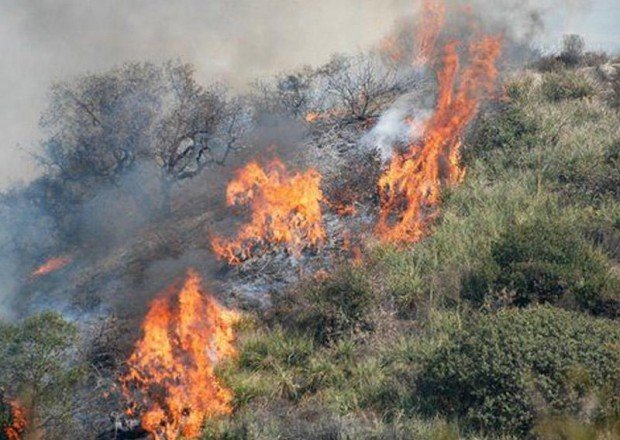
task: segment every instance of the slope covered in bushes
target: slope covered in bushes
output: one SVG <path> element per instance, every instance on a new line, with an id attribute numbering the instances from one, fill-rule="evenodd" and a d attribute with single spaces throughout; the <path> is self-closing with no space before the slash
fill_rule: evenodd
<path id="1" fill-rule="evenodd" d="M 506 81 L 506 98 L 484 110 L 468 135 L 465 157 L 469 172 L 463 184 L 445 193 L 442 214 L 430 236 L 409 250 L 367 242 L 365 259 L 311 279 L 283 294 L 272 313 L 250 318 L 241 329 L 239 361 L 223 367 L 221 373 L 235 391 L 237 409 L 232 419 L 209 427 L 204 438 L 570 438 L 612 438 L 620 434 L 617 397 L 620 281 L 619 271 L 620 203 L 618 196 L 620 117 L 589 73 L 563 67 L 552 72 L 524 72 Z"/>

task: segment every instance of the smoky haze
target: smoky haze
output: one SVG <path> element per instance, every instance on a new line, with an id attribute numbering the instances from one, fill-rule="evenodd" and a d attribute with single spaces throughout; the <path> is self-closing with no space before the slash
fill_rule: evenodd
<path id="1" fill-rule="evenodd" d="M 0 112 L 0 128 L 4 137 L 0 152 L 0 188 L 11 182 L 28 181 L 36 173 L 31 153 L 36 150 L 38 120 L 50 84 L 81 73 L 104 70 L 126 61 L 158 61 L 177 57 L 195 65 L 198 80 L 205 83 L 220 80 L 241 88 L 250 80 L 303 64 L 317 64 L 325 61 L 333 52 L 348 52 L 373 46 L 390 29 L 394 22 L 413 12 L 417 2 L 409 0 L 241 0 L 237 1 L 213 0 L 142 0 L 128 1 L 35 0 L 31 1 L 3 0 L 0 4 L 0 46 L 3 56 L 0 86 L 3 102 Z M 557 1 L 489 1 L 475 1 L 490 16 L 502 16 L 519 34 L 526 35 L 535 27 L 537 32 L 542 31 L 542 16 L 549 16 L 555 33 L 571 31 L 559 24 L 563 17 L 570 22 L 582 14 L 567 11 L 581 11 L 587 0 Z M 605 3 L 612 0 L 591 0 Z"/>

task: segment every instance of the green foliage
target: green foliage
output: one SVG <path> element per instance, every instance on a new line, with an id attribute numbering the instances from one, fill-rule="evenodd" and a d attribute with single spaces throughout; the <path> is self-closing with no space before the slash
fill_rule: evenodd
<path id="1" fill-rule="evenodd" d="M 519 106 L 514 102 L 500 104 L 497 108 L 492 108 L 483 113 L 469 139 L 471 147 L 466 150 L 464 159 L 466 163 L 483 158 L 494 150 L 499 150 L 526 148 L 534 145 L 540 130 L 539 122 L 526 113 L 523 108 Z M 519 96 L 521 91 L 514 87 L 511 93 Z"/>
<path id="2" fill-rule="evenodd" d="M 620 340 L 620 328 L 613 322 L 548 307 L 541 307 L 523 310 L 504 310 L 495 315 L 482 317 L 455 338 L 432 358 L 416 383 L 415 393 L 419 396 L 421 405 L 428 413 L 438 413 L 460 418 L 470 427 L 492 432 L 514 433 L 524 435 L 531 430 L 537 417 L 558 412 L 578 415 L 583 410 L 586 396 L 596 404 L 596 394 L 617 379 L 620 354 L 618 347 Z M 613 409 L 597 407 L 599 418 L 608 415 Z"/>
<path id="3" fill-rule="evenodd" d="M 463 284 L 463 295 L 480 305 L 491 299 L 500 301 L 502 295 L 509 296 L 503 300 L 518 306 L 525 306 L 535 303 L 561 303 L 569 305 L 575 301 L 584 309 L 594 312 L 598 311 L 605 298 L 610 297 L 615 289 L 620 285 L 617 278 L 612 275 L 609 264 L 603 255 L 596 251 L 592 247 L 583 237 L 579 228 L 556 214 L 552 213 L 531 218 L 527 218 L 525 222 L 516 222 L 509 226 L 492 245 L 491 262 L 486 262 L 473 271 Z"/>
<path id="4" fill-rule="evenodd" d="M 318 342 L 322 344 L 329 344 L 357 332 L 371 330 L 373 326 L 372 316 L 379 302 L 379 298 L 374 293 L 366 276 L 360 270 L 353 267 L 344 267 L 324 278 L 313 279 L 300 286 L 279 304 L 279 312 L 288 323 L 301 332 L 309 334 Z"/>
<path id="5" fill-rule="evenodd" d="M 593 96 L 595 92 L 594 87 L 582 76 L 573 72 L 562 72 L 560 73 L 549 73 L 544 77 L 542 85 L 542 92 L 544 97 L 551 102 L 558 102 L 563 100 L 580 99 Z"/>
<path id="6" fill-rule="evenodd" d="M 4 360 L 0 365 L 0 385 L 12 396 L 16 396 L 29 414 L 30 419 L 35 421 L 31 429 L 41 429 L 46 432 L 46 438 L 55 438 L 55 434 L 64 430 L 63 425 L 71 422 L 73 408 L 72 403 L 75 388 L 83 377 L 83 371 L 76 358 L 77 329 L 56 313 L 46 312 L 26 318 L 21 324 L 0 324 L 0 358 Z"/>

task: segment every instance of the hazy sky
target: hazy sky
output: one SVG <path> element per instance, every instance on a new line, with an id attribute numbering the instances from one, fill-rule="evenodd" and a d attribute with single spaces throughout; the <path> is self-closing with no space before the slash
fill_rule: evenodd
<path id="1" fill-rule="evenodd" d="M 370 46 L 389 30 L 398 18 L 409 12 L 416 0 L 108 0 L 0 0 L 0 51 L 3 57 L 0 69 L 0 130 L 2 137 L 0 148 L 0 188 L 12 182 L 28 180 L 33 174 L 33 162 L 25 152 L 34 147 L 39 136 L 37 125 L 50 83 L 84 72 L 101 70 L 128 60 L 163 60 L 174 56 L 195 64 L 200 82 L 222 79 L 239 86 L 250 79 L 305 63 L 318 64 L 337 51 L 352 51 Z M 561 4 L 590 1 L 588 10 L 569 13 L 566 7 L 548 9 L 548 30 L 541 40 L 546 44 L 558 40 L 561 34 L 575 32 L 584 35 L 594 48 L 620 49 L 620 0 L 555 0 Z"/>

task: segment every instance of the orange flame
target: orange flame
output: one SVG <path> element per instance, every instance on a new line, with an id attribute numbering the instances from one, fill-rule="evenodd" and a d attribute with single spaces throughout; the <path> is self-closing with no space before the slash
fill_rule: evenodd
<path id="1" fill-rule="evenodd" d="M 225 259 L 231 264 L 237 264 L 251 256 L 259 247 L 264 251 L 269 245 L 282 244 L 291 255 L 299 255 L 303 249 L 320 245 L 325 240 L 325 233 L 322 222 L 322 214 L 321 203 L 324 197 L 320 188 L 321 175 L 315 169 L 310 169 L 303 173 L 291 174 L 280 160 L 276 158 L 264 168 L 255 161 L 237 171 L 236 176 L 227 186 L 227 202 L 228 206 L 241 205 L 249 205 L 251 210 L 251 221 L 240 228 L 235 239 L 223 239 L 216 236 L 212 241 L 212 247 L 219 258 Z"/>
<path id="2" fill-rule="evenodd" d="M 446 6 L 441 1 L 433 0 L 424 0 L 422 10 L 421 23 L 417 28 L 416 37 L 417 53 L 414 65 L 420 66 L 428 63 L 433 56 L 435 51 L 439 35 L 445 23 L 446 11 Z"/>
<path id="3" fill-rule="evenodd" d="M 130 398 L 137 393 L 140 397 L 140 404 L 143 409 L 141 420 L 143 428 L 152 433 L 156 439 L 175 439 L 181 435 L 188 439 L 199 436 L 203 422 L 208 418 L 228 414 L 232 411 L 232 392 L 220 384 L 214 372 L 214 367 L 217 362 L 235 355 L 233 326 L 238 320 L 238 314 L 221 306 L 201 288 L 201 278 L 194 271 L 190 270 L 176 298 L 172 295 L 176 290 L 173 285 L 166 295 L 153 301 L 142 325 L 143 336 L 138 340 L 128 361 L 129 371 L 120 381 L 126 397 Z M 131 415 L 139 409 L 135 404 L 128 411 Z"/>
<path id="4" fill-rule="evenodd" d="M 436 217 L 442 186 L 458 183 L 464 178 L 465 171 L 460 164 L 460 139 L 465 129 L 476 113 L 482 99 L 493 90 L 498 73 L 495 64 L 500 52 L 500 38 L 486 36 L 469 45 L 470 62 L 466 68 L 460 70 L 456 41 L 444 47 L 443 65 L 437 75 L 438 83 L 438 99 L 434 113 L 425 125 L 422 141 L 412 141 L 404 155 L 394 157 L 378 183 L 381 200 L 381 210 L 376 231 L 383 240 L 398 242 L 416 242 L 424 236 L 427 226 Z"/>
<path id="5" fill-rule="evenodd" d="M 317 121 L 320 117 L 321 116 L 320 113 L 313 111 L 311 111 L 307 113 L 305 117 L 305 121 L 308 123 L 313 123 Z"/>
<path id="6" fill-rule="evenodd" d="M 4 434 L 7 440 L 20 440 L 25 432 L 27 427 L 27 421 L 26 412 L 24 408 L 16 401 L 10 401 L 9 403 L 11 414 L 11 424 L 4 427 Z"/>
<path id="7" fill-rule="evenodd" d="M 40 266 L 31 273 L 31 277 L 40 277 L 64 268 L 72 262 L 73 258 L 68 256 L 59 256 L 47 260 Z"/>

